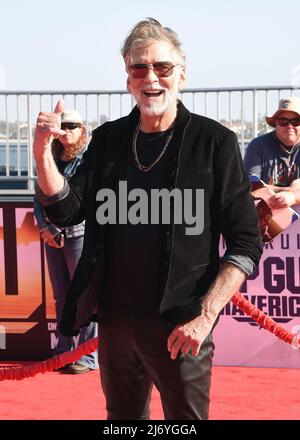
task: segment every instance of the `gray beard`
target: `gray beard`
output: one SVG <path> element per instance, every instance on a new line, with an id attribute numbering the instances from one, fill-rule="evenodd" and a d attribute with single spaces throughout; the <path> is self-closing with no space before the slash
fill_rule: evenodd
<path id="1" fill-rule="evenodd" d="M 173 102 L 174 98 L 176 98 L 175 93 L 173 92 L 165 91 L 165 97 L 164 102 L 160 103 L 153 103 L 150 105 L 146 105 L 139 102 L 140 100 L 140 92 L 137 97 L 133 92 L 133 97 L 134 97 L 137 103 L 138 108 L 140 109 L 141 113 L 145 114 L 149 116 L 159 116 L 163 114 L 169 109 Z"/>

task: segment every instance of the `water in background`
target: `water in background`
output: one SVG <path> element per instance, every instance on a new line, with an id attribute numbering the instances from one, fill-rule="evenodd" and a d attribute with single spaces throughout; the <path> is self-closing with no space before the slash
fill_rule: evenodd
<path id="1" fill-rule="evenodd" d="M 15 145 L 10 145 L 9 148 L 9 154 L 8 161 L 11 170 L 17 170 L 17 146 Z M 21 144 L 20 147 L 20 162 L 21 170 L 27 170 L 28 164 L 28 151 L 27 144 Z M 6 146 L 4 145 L 0 145 L 0 162 L 1 176 L 2 174 L 2 167 L 6 168 Z"/>
<path id="2" fill-rule="evenodd" d="M 6 176 L 6 161 L 8 158 L 9 170 L 9 176 L 18 176 L 18 162 L 17 145 L 9 145 L 8 157 L 7 159 L 6 145 L 0 144 L 0 176 Z M 20 144 L 19 155 L 20 153 L 20 176 L 28 176 L 28 148 L 27 144 Z M 27 181 L 19 181 L 15 180 L 7 181 L 0 180 L 0 189 L 27 189 L 28 185 Z"/>

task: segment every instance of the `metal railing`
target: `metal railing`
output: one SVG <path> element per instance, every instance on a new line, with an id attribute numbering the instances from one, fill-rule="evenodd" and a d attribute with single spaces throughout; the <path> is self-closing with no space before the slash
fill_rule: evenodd
<path id="1" fill-rule="evenodd" d="M 34 157 L 32 147 L 36 117 L 40 111 L 49 111 L 54 108 L 59 97 L 63 97 L 65 101 L 65 108 L 76 108 L 81 114 L 85 122 L 89 134 L 97 126 L 105 122 L 128 114 L 134 105 L 134 101 L 129 93 L 123 90 L 111 91 L 101 91 L 90 90 L 86 91 L 10 91 L 0 92 L 0 195 L 25 194 L 34 194 L 34 182 L 36 178 Z M 258 135 L 268 131 L 268 127 L 265 122 L 265 115 L 271 114 L 276 110 L 280 98 L 292 95 L 300 96 L 300 89 L 289 86 L 267 86 L 263 87 L 240 87 L 185 89 L 181 92 L 180 97 L 186 107 L 191 111 L 214 119 L 235 131 L 238 137 L 242 154 L 250 141 Z"/>

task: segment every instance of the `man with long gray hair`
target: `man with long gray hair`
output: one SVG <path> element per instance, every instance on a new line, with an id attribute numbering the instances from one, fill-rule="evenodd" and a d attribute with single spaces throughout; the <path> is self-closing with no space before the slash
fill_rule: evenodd
<path id="1" fill-rule="evenodd" d="M 74 335 L 95 316 L 96 307 L 99 324 L 99 359 L 102 385 L 107 404 L 108 419 L 148 419 L 152 384 L 159 390 L 166 419 L 189 420 L 208 419 L 212 360 L 214 348 L 212 331 L 217 322 L 219 313 L 258 262 L 261 254 L 261 241 L 255 207 L 250 195 L 248 179 L 244 171 L 236 136 L 229 130 L 213 120 L 189 112 L 178 98 L 178 93 L 184 86 L 186 74 L 185 58 L 177 34 L 150 17 L 140 22 L 131 30 L 122 48 L 127 76 L 127 87 L 137 104 L 128 116 L 104 124 L 95 130 L 82 164 L 68 183 L 59 173 L 49 151 L 49 138 L 61 134 L 60 121 L 63 104 L 60 100 L 53 113 L 40 113 L 37 123 L 34 147 L 38 173 L 39 195 L 49 217 L 58 225 L 76 224 L 86 218 L 86 227 L 84 247 L 64 308 L 61 330 L 65 335 Z M 226 239 L 227 250 L 221 261 L 218 250 L 220 234 Z"/>

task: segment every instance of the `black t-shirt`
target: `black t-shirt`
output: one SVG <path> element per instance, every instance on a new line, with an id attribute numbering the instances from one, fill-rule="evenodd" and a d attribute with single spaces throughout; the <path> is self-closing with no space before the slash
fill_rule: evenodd
<path id="1" fill-rule="evenodd" d="M 141 224 L 133 225 L 128 222 L 124 224 L 108 225 L 105 235 L 106 239 L 106 273 L 104 289 L 104 311 L 111 311 L 141 316 L 157 316 L 163 292 L 165 280 L 165 267 L 166 231 L 167 225 L 159 224 L 150 224 L 150 214 L 151 210 L 150 195 L 151 189 L 160 189 L 165 188 L 170 189 L 170 176 L 175 168 L 178 147 L 170 142 L 164 154 L 159 161 L 149 172 L 140 171 L 135 164 L 131 154 L 127 164 L 125 180 L 127 181 L 128 191 L 137 188 L 145 190 L 148 196 L 148 224 Z M 146 133 L 140 132 L 137 139 L 137 152 L 140 163 L 148 167 L 158 156 L 162 150 L 170 133 L 170 130 L 157 133 Z M 135 202 L 128 202 L 128 210 Z"/>

